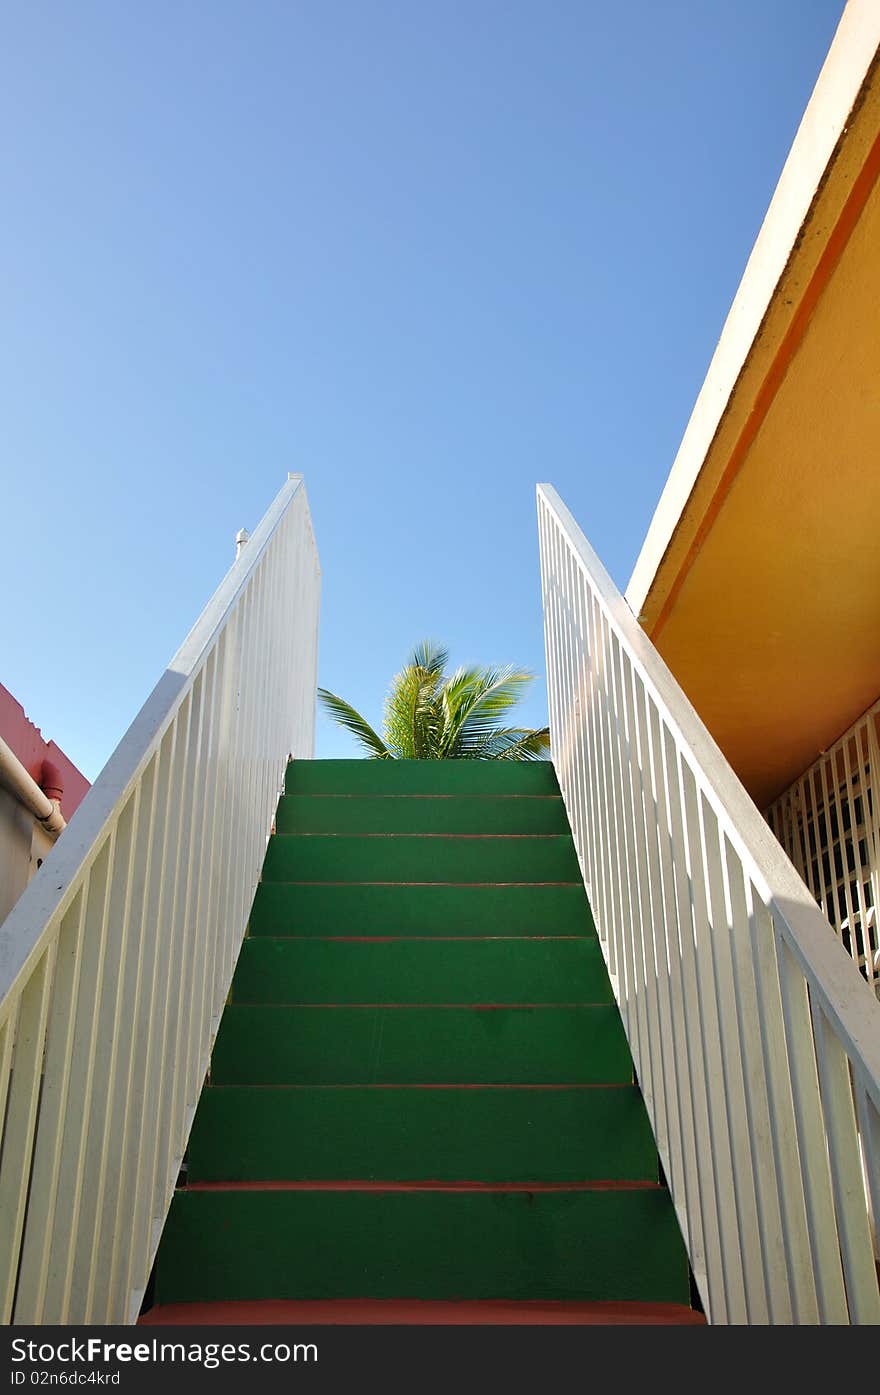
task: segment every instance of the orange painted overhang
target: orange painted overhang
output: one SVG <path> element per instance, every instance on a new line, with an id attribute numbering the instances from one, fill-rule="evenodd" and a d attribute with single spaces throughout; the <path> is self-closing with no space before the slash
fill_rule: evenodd
<path id="1" fill-rule="evenodd" d="M 762 228 L 627 591 L 627 598 L 662 655 L 757 803 L 765 807 L 880 694 L 880 2 L 848 5 Z"/>

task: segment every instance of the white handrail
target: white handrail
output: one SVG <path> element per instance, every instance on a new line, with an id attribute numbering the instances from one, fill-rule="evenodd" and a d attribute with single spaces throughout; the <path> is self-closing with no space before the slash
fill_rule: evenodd
<path id="1" fill-rule="evenodd" d="M 592 907 L 668 1184 L 704 1305 L 711 1322 L 879 1322 L 880 1298 L 872 1244 L 871 1211 L 880 1216 L 880 1007 L 727 762 L 552 487 L 540 485 L 538 507 L 552 752 Z"/>
<path id="2" fill-rule="evenodd" d="M 0 929 L 0 1117 L 6 1116 L 0 1160 L 0 1319 L 7 1323 L 117 1323 L 135 1321 L 178 1173 L 259 875 L 287 757 L 313 754 L 320 573 L 302 477 L 291 475 L 84 800 L 63 836 Z"/>

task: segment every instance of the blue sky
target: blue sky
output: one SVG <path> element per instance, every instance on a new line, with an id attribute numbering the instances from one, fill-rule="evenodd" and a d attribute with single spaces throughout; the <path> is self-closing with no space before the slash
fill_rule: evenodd
<path id="1" fill-rule="evenodd" d="M 522 664 L 544 672 L 533 484 L 554 482 L 620 585 L 626 583 L 747 258 L 842 10 L 841 0 L 483 1 L 246 0 L 32 3 L 7 10 L 0 64 L 0 169 L 2 173 L 0 391 L 4 611 L 0 679 L 91 778 L 96 775 L 230 562 L 237 528 L 254 526 L 290 470 L 304 472 L 323 566 L 321 679 L 378 722 L 386 683 L 420 637 L 445 640 L 455 660 Z M 354 754 L 349 737 L 319 720 L 318 755 Z M 542 675 L 520 714 L 531 725 L 547 719 Z"/>

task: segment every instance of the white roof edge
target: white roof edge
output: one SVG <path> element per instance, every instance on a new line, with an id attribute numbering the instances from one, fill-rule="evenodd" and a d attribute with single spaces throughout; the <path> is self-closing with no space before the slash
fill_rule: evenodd
<path id="1" fill-rule="evenodd" d="M 647 532 L 625 594 L 634 613 L 638 616 L 693 488 L 724 411 L 813 200 L 817 189 L 880 44 L 880 3 L 876 0 L 848 0 L 753 248 L 677 454 Z"/>

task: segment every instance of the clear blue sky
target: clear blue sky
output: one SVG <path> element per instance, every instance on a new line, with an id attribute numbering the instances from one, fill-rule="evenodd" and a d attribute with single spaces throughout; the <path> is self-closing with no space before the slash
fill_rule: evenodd
<path id="1" fill-rule="evenodd" d="M 414 642 L 427 635 L 447 641 L 455 659 L 543 666 L 533 484 L 546 478 L 560 490 L 619 584 L 626 583 L 776 181 L 842 10 L 842 0 L 527 0 L 304 0 L 152 0 L 148 3 L 33 1 L 6 10 L 0 66 L 1 274 L 0 443 L 3 477 L 3 634 L 0 679 L 91 778 L 95 776 L 229 564 L 236 529 L 255 525 L 290 469 L 305 473 L 323 568 L 321 679 L 378 722 L 384 688 Z M 349 738 L 319 720 L 318 755 L 353 754 Z M 546 720 L 542 675 L 521 716 L 534 725 Z"/>

